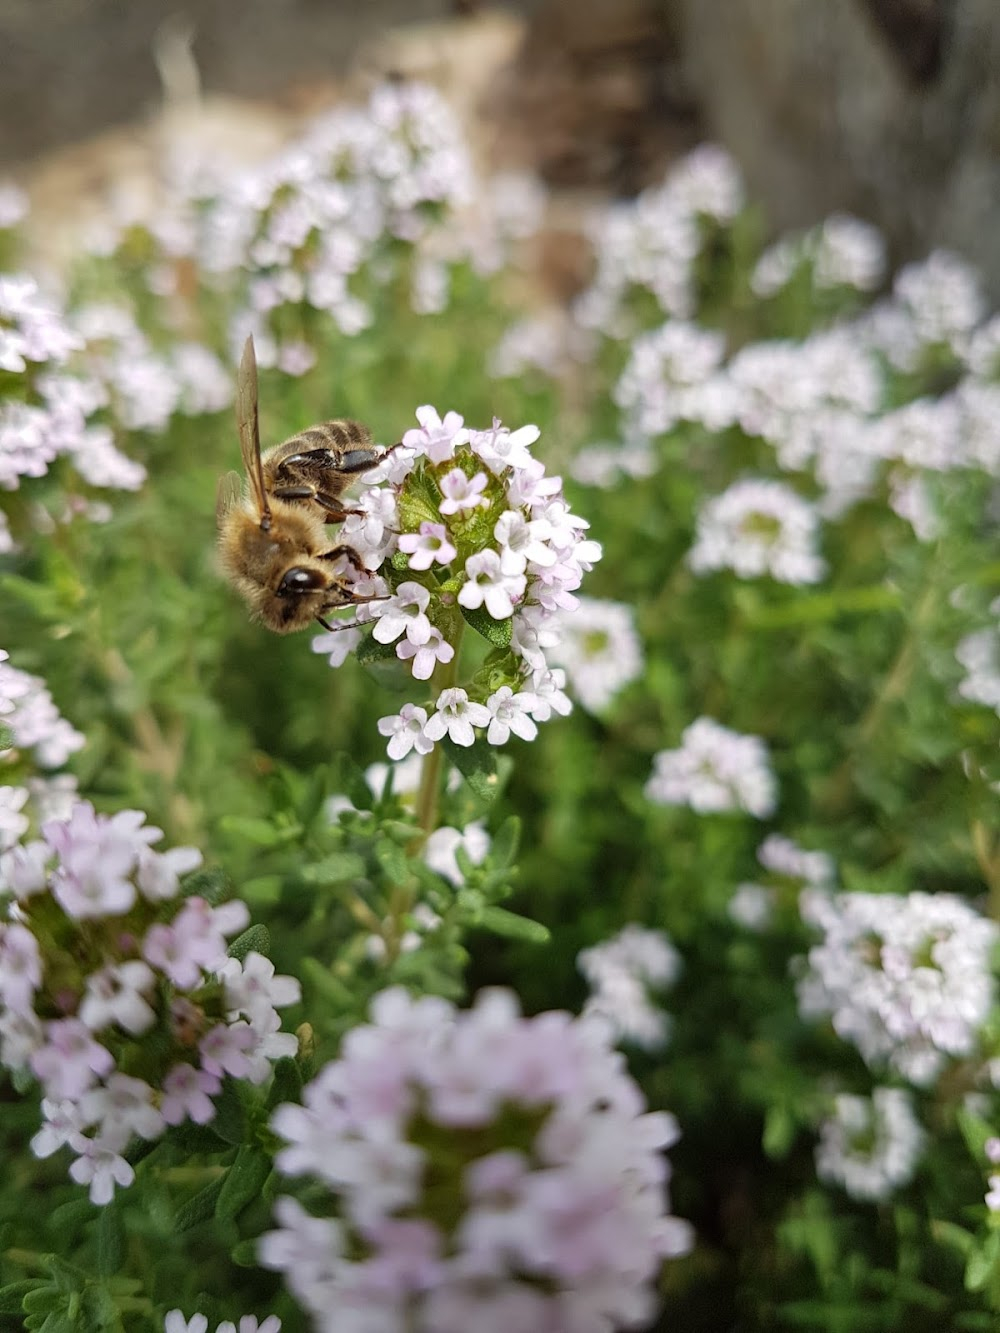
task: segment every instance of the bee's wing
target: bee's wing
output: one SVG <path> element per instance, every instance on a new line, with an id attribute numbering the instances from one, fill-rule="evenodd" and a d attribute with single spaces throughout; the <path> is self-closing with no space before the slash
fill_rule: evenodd
<path id="1" fill-rule="evenodd" d="M 261 527 L 270 528 L 271 513 L 264 485 L 259 436 L 257 368 L 252 335 L 247 339 L 243 352 L 238 373 L 236 411 L 242 458 L 253 496 L 261 517 Z"/>
<path id="2" fill-rule="evenodd" d="M 217 491 L 216 517 L 220 531 L 225 518 L 230 511 L 240 503 L 242 497 L 243 483 L 239 473 L 231 471 L 219 479 Z"/>

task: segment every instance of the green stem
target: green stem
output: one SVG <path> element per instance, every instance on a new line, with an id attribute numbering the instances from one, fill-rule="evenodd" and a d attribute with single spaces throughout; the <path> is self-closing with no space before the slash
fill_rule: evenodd
<path id="1" fill-rule="evenodd" d="M 423 834 L 422 842 L 436 829 L 443 762 L 443 746 L 438 742 L 423 759 L 416 809 L 417 823 Z M 458 677 L 458 665 L 464 622 L 458 619 L 453 645 L 454 654 L 450 661 L 439 665 L 432 678 L 432 687 L 438 697 L 443 691 L 455 687 Z"/>

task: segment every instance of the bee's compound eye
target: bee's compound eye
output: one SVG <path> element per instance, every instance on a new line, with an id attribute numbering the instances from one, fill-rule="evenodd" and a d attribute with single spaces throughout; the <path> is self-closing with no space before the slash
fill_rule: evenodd
<path id="1" fill-rule="evenodd" d="M 327 580 L 322 571 L 301 567 L 292 567 L 285 572 L 278 586 L 277 591 L 279 595 L 286 594 L 302 593 L 326 588 Z"/>

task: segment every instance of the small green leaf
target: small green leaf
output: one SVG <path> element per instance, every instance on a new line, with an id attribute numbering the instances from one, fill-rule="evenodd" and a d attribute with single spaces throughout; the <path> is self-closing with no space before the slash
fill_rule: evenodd
<path id="1" fill-rule="evenodd" d="M 216 1101 L 216 1114 L 212 1122 L 213 1129 L 226 1142 L 233 1145 L 241 1145 L 247 1136 L 247 1118 L 240 1092 L 241 1085 L 235 1080 L 227 1078 Z"/>
<path id="2" fill-rule="evenodd" d="M 229 896 L 230 883 L 224 871 L 218 866 L 204 867 L 185 877 L 182 884 L 182 891 L 186 897 L 196 896 L 204 898 L 211 905 L 217 905 Z"/>
<path id="3" fill-rule="evenodd" d="M 304 867 L 301 872 L 301 877 L 304 882 L 323 886 L 340 884 L 361 878 L 365 871 L 364 859 L 355 853 L 340 852 L 334 853 L 311 865 Z"/>
<path id="4" fill-rule="evenodd" d="M 268 1154 L 255 1146 L 244 1145 L 238 1152 L 235 1160 L 225 1178 L 216 1206 L 215 1215 L 220 1221 L 234 1221 L 244 1207 L 259 1196 L 266 1180 L 271 1173 L 272 1161 Z"/>
<path id="5" fill-rule="evenodd" d="M 500 786 L 497 770 L 495 749 L 483 739 L 479 739 L 470 747 L 458 746 L 447 736 L 442 743 L 449 759 L 463 776 L 472 791 L 483 803 L 492 803 L 499 792 Z"/>
<path id="6" fill-rule="evenodd" d="M 785 1106 L 771 1106 L 766 1113 L 762 1141 L 763 1150 L 767 1156 L 773 1160 L 784 1158 L 788 1153 L 795 1138 L 796 1126 L 793 1118 Z"/>
<path id="7" fill-rule="evenodd" d="M 490 852 L 490 857 L 493 863 L 499 867 L 506 868 L 513 863 L 517 853 L 520 839 L 520 820 L 515 816 L 511 816 L 502 824 L 494 837 Z"/>
<path id="8" fill-rule="evenodd" d="M 24 1298 L 34 1291 L 39 1285 L 37 1280 L 28 1279 L 4 1285 L 0 1290 L 0 1315 L 21 1315 L 24 1307 Z"/>
<path id="9" fill-rule="evenodd" d="M 12 730 L 5 724 L 0 721 L 0 751 L 12 748 L 14 744 L 14 736 Z"/>
<path id="10" fill-rule="evenodd" d="M 479 634 L 496 648 L 505 649 L 511 644 L 513 623 L 512 616 L 499 620 L 493 618 L 484 607 L 473 609 L 461 608 L 465 621 Z"/>
<path id="11" fill-rule="evenodd" d="M 245 841 L 257 846 L 274 846 L 286 839 L 285 831 L 266 819 L 226 815 L 220 821 L 220 827 L 225 833 L 234 835 Z"/>
<path id="12" fill-rule="evenodd" d="M 374 851 L 376 860 L 389 882 L 394 885 L 405 883 L 410 877 L 410 869 L 406 855 L 402 847 L 397 843 L 387 838 L 379 837 L 375 844 Z"/>
<path id="13" fill-rule="evenodd" d="M 1000 1258 L 1000 1231 L 994 1231 L 987 1238 L 981 1248 L 975 1250 L 969 1255 L 965 1272 L 965 1288 L 970 1291 L 981 1290 L 990 1284 L 996 1274 Z"/>
<path id="14" fill-rule="evenodd" d="M 273 1079 L 268 1094 L 268 1109 L 281 1103 L 290 1102 L 298 1103 L 301 1099 L 302 1073 L 297 1061 L 290 1057 L 283 1057 L 274 1064 Z"/>
<path id="15" fill-rule="evenodd" d="M 240 1241 L 233 1249 L 230 1256 L 235 1265 L 246 1268 L 256 1268 L 259 1263 L 257 1252 L 258 1241 L 255 1237 Z"/>
<path id="16" fill-rule="evenodd" d="M 478 925 L 498 935 L 535 944 L 544 944 L 550 941 L 550 932 L 543 924 L 496 906 L 484 907 L 476 920 Z"/>
<path id="17" fill-rule="evenodd" d="M 65 1296 L 49 1282 L 42 1285 L 35 1284 L 34 1288 L 23 1295 L 22 1302 L 25 1314 L 46 1314 L 62 1306 L 65 1302 Z"/>
<path id="18" fill-rule="evenodd" d="M 97 1274 L 102 1277 L 112 1277 L 120 1270 L 124 1263 L 126 1250 L 126 1235 L 123 1222 L 121 1206 L 111 1202 L 102 1209 L 97 1225 Z"/>
<path id="19" fill-rule="evenodd" d="M 362 641 L 355 650 L 355 656 L 362 666 L 367 666 L 388 660 L 397 660 L 396 648 L 394 643 L 383 643 L 375 639 L 373 634 L 369 634 Z"/>
<path id="20" fill-rule="evenodd" d="M 189 1199 L 176 1213 L 174 1221 L 175 1232 L 182 1233 L 207 1220 L 214 1215 L 218 1200 L 225 1182 L 226 1176 L 220 1175 Z"/>
<path id="21" fill-rule="evenodd" d="M 372 809 L 373 797 L 362 767 L 348 754 L 340 751 L 333 758 L 330 764 L 330 780 L 329 789 L 332 794 L 345 794 L 358 810 Z"/>
<path id="22" fill-rule="evenodd" d="M 930 1221 L 931 1234 L 936 1241 L 966 1257 L 970 1254 L 975 1243 L 975 1236 L 964 1228 L 956 1224 L 938 1219 Z"/>
<path id="23" fill-rule="evenodd" d="M 256 952 L 267 957 L 270 949 L 270 937 L 267 928 L 260 924 L 255 924 L 246 930 L 230 943 L 227 952 L 229 957 L 244 962 L 250 952 Z"/>

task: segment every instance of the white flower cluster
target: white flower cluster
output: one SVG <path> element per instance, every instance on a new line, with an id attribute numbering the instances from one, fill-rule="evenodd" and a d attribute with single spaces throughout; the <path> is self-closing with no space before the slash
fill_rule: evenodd
<path id="1" fill-rule="evenodd" d="M 799 897 L 802 920 L 822 931 L 823 941 L 811 949 L 797 989 L 800 1014 L 808 1019 L 829 1017 L 838 1036 L 856 1046 L 864 1060 L 874 1068 L 887 1067 L 917 1086 L 932 1085 L 950 1060 L 977 1056 L 981 1030 L 997 998 L 990 957 L 1000 935 L 997 926 L 954 895 L 914 893 L 905 896 L 855 892 L 835 895 L 809 889 Z"/>
<path id="2" fill-rule="evenodd" d="M 779 481 L 753 478 L 736 482 L 723 493 L 706 502 L 698 516 L 695 543 L 688 555 L 688 565 L 698 574 L 731 568 L 741 579 L 768 575 L 780 582 L 801 585 L 821 581 L 827 566 L 816 550 L 819 521 L 815 509 L 786 484 Z"/>
<path id="3" fill-rule="evenodd" d="M 824 852 L 804 850 L 791 840 L 779 834 L 770 834 L 757 850 L 757 858 L 760 864 L 778 884 L 791 884 L 796 894 L 803 885 L 813 888 L 830 888 L 835 879 L 835 865 L 832 858 Z M 728 905 L 728 912 L 732 920 L 744 928 L 755 931 L 763 930 L 769 924 L 778 895 L 774 884 L 765 885 L 747 882 L 739 884 Z"/>
<path id="4" fill-rule="evenodd" d="M 560 637 L 549 649 L 548 658 L 565 672 L 569 690 L 590 713 L 599 713 L 606 709 L 621 690 L 641 676 L 644 664 L 642 646 L 635 624 L 635 608 L 625 603 L 581 597 L 575 609 L 559 613 L 556 623 Z"/>
<path id="5" fill-rule="evenodd" d="M 959 694 L 966 699 L 992 708 L 1000 714 L 1000 624 L 971 633 L 961 640 L 955 650 L 956 658 L 967 674 L 958 687 Z M 990 609 L 1000 616 L 1000 601 L 996 601 Z"/>
<path id="6" fill-rule="evenodd" d="M 777 784 L 771 769 L 766 744 L 758 737 L 737 733 L 704 716 L 684 729 L 681 748 L 658 752 L 654 757 L 652 774 L 646 784 L 645 795 L 656 804 L 688 806 L 700 814 L 742 810 L 760 819 L 769 818 L 777 805 Z"/>
<path id="7" fill-rule="evenodd" d="M 371 1024 L 348 1033 L 339 1058 L 304 1089 L 304 1106 L 280 1105 L 271 1123 L 286 1145 L 275 1158 L 278 1171 L 324 1186 L 338 1214 L 314 1216 L 288 1195 L 275 1203 L 279 1228 L 261 1238 L 261 1263 L 282 1272 L 293 1294 L 329 1332 L 510 1333 L 511 1328 L 567 1333 L 594 1333 L 645 1324 L 654 1309 L 653 1283 L 663 1259 L 690 1249 L 690 1227 L 667 1214 L 669 1166 L 661 1152 L 678 1137 L 672 1116 L 644 1113 L 642 1099 L 601 1023 L 557 1012 L 523 1019 L 510 992 L 482 991 L 473 1010 L 462 1012 L 434 996 L 413 1000 L 399 987 L 375 997 Z"/>
<path id="8" fill-rule="evenodd" d="M 661 187 L 642 192 L 633 202 L 616 204 L 598 216 L 592 229 L 597 265 L 593 282 L 576 303 L 576 317 L 584 327 L 600 330 L 605 335 L 622 339 L 632 332 L 626 303 L 635 292 L 650 294 L 665 315 L 685 320 L 694 313 L 695 296 L 694 267 L 712 224 L 729 224 L 743 208 L 744 191 L 737 167 L 724 150 L 713 145 L 702 145 L 672 169 Z"/>
<path id="9" fill-rule="evenodd" d="M 725 354 L 725 335 L 681 320 L 672 320 L 658 329 L 640 335 L 632 342 L 627 363 L 613 391 L 613 399 L 623 412 L 625 437 L 630 440 L 654 437 L 669 432 L 681 421 L 708 421 L 713 419 L 713 408 L 722 408 L 717 424 L 728 425 L 730 413 L 725 398 L 720 399 L 715 376 Z"/>
<path id="10" fill-rule="evenodd" d="M 231 1321 L 222 1321 L 217 1325 L 215 1333 L 279 1333 L 283 1322 L 276 1316 L 272 1315 L 260 1322 L 255 1315 L 245 1315 L 240 1318 L 238 1325 Z M 208 1317 L 199 1312 L 187 1319 L 179 1309 L 168 1311 L 164 1318 L 163 1333 L 207 1333 L 208 1325 Z"/>
<path id="11" fill-rule="evenodd" d="M 86 739 L 60 715 L 43 680 L 10 665 L 7 652 L 0 650 L 0 721 L 12 732 L 15 746 L 22 751 L 32 751 L 35 761 L 45 769 L 63 766 L 69 756 L 84 745 Z"/>
<path id="12" fill-rule="evenodd" d="M 217 413 L 232 402 L 232 377 L 216 355 L 200 343 L 177 340 L 164 352 L 156 351 L 139 327 L 130 308 L 119 304 L 93 303 L 73 311 L 73 324 L 86 340 L 85 359 L 93 375 L 106 387 L 114 417 L 126 430 L 163 433 L 175 414 L 190 416 Z"/>
<path id="13" fill-rule="evenodd" d="M 207 187 L 208 203 L 178 199 L 176 207 L 185 217 L 186 246 L 200 268 L 218 278 L 250 273 L 245 306 L 231 328 L 234 348 L 253 332 L 259 365 L 277 365 L 290 374 L 303 374 L 316 360 L 309 343 L 277 332 L 282 308 L 305 308 L 326 313 L 344 335 L 353 336 L 371 323 L 374 311 L 362 288 L 384 284 L 399 273 L 401 252 L 411 260 L 412 305 L 420 313 L 438 312 L 447 305 L 451 265 L 465 260 L 482 272 L 499 267 L 509 241 L 537 227 L 540 211 L 537 185 L 509 176 L 497 182 L 489 209 L 481 204 L 492 192 L 477 181 L 457 117 L 436 89 L 417 83 L 390 83 L 375 88 L 365 108 L 339 108 L 316 121 L 299 140 L 261 166 L 233 174 L 223 191 Z"/>
<path id="14" fill-rule="evenodd" d="M 248 925 L 249 912 L 239 900 L 214 908 L 201 897 L 181 897 L 180 877 L 200 865 L 201 853 L 190 847 L 156 853 L 150 846 L 163 836 L 138 810 L 98 816 L 90 803 L 78 802 L 67 819 L 45 822 L 41 840 L 15 846 L 0 854 L 0 903 L 7 902 L 6 920 L 0 921 L 0 1064 L 34 1078 L 41 1084 L 43 1123 L 31 1146 L 43 1158 L 67 1144 L 76 1155 L 69 1174 L 77 1183 L 89 1185 L 92 1202 L 105 1204 L 135 1176 L 124 1154 L 135 1136 L 149 1140 L 187 1119 L 203 1125 L 215 1116 L 213 1101 L 226 1075 L 259 1083 L 267 1077 L 272 1059 L 296 1053 L 296 1037 L 280 1033 L 276 1008 L 298 1001 L 300 988 L 293 978 L 275 977 L 273 966 L 261 955 L 250 951 L 242 962 L 228 956 L 226 938 Z"/>
<path id="15" fill-rule="evenodd" d="M 676 981 L 681 969 L 681 959 L 666 933 L 629 923 L 615 936 L 578 953 L 577 966 L 592 990 L 583 1010 L 584 1015 L 598 1015 L 610 1024 L 618 1041 L 631 1042 L 650 1051 L 665 1046 L 670 1034 L 671 1017 L 651 1000 L 649 991 L 666 989 Z"/>
<path id="16" fill-rule="evenodd" d="M 758 297 L 770 297 L 782 290 L 800 270 L 807 266 L 811 282 L 817 291 L 848 286 L 864 293 L 878 290 L 885 272 L 886 258 L 885 240 L 877 228 L 847 214 L 833 214 L 818 226 L 804 233 L 783 237 L 761 255 L 751 276 L 751 288 Z"/>
<path id="17" fill-rule="evenodd" d="M 488 373 L 495 378 L 519 378 L 529 371 L 535 370 L 554 380 L 566 369 L 568 363 L 587 361 L 592 350 L 592 336 L 574 323 L 569 322 L 563 310 L 551 310 L 542 313 L 523 317 L 509 326 L 488 358 Z"/>
<path id="18" fill-rule="evenodd" d="M 56 305 L 41 293 L 35 280 L 26 274 L 0 275 L 0 369 L 14 375 L 13 388 L 0 404 L 0 489 L 18 490 L 22 478 L 44 477 L 56 457 L 67 456 L 82 479 L 90 485 L 135 490 L 145 478 L 144 470 L 116 450 L 108 427 L 88 421 L 108 401 L 105 388 L 98 380 L 69 373 L 65 368 L 71 354 L 82 348 L 83 340 Z M 0 553 L 14 547 L 5 521 L 0 529 Z"/>
<path id="19" fill-rule="evenodd" d="M 639 450 L 638 467 L 649 472 L 650 440 L 690 421 L 716 434 L 734 427 L 771 445 L 780 470 L 808 474 L 821 493 L 814 509 L 795 496 L 791 502 L 810 528 L 816 513 L 835 519 L 864 498 L 880 497 L 911 525 L 919 540 L 931 540 L 940 529 L 933 474 L 969 468 L 1000 476 L 1000 320 L 983 321 L 986 307 L 974 272 L 960 259 L 942 250 L 898 273 L 891 296 L 802 340 L 763 341 L 742 346 L 726 362 L 724 340 L 716 330 L 696 324 L 690 271 L 701 233 L 667 186 L 611 213 L 598 242 L 598 277 L 579 303 L 579 319 L 613 339 L 636 333 L 625 317 L 626 292 L 637 287 L 653 293 L 669 321 L 663 327 L 637 332 L 615 392 L 625 450 Z M 758 295 L 773 295 L 805 267 L 816 293 L 835 286 L 873 292 L 881 280 L 885 250 L 878 232 L 855 220 L 835 215 L 810 233 L 781 241 L 761 258 L 753 282 Z M 913 374 L 938 365 L 942 356 L 953 359 L 957 383 L 941 397 L 899 403 L 898 371 Z M 588 484 L 611 485 L 625 468 L 586 450 L 579 475 Z M 801 544 L 804 574 L 793 574 L 793 582 L 817 582 L 823 567 L 806 537 Z"/>
<path id="20" fill-rule="evenodd" d="M 912 1180 L 924 1148 L 926 1135 L 916 1118 L 909 1094 L 901 1089 L 881 1087 L 874 1090 L 871 1098 L 841 1093 L 835 1097 L 833 1114 L 821 1124 L 815 1156 L 819 1179 L 838 1185 L 855 1200 L 876 1202 L 887 1199 Z"/>
<path id="21" fill-rule="evenodd" d="M 1000 1212 L 1000 1174 L 993 1173 L 988 1176 L 988 1190 L 985 1196 L 985 1203 L 992 1213 Z M 984 1146 L 985 1155 L 989 1163 L 994 1166 L 1000 1163 L 1000 1138 L 993 1136 L 987 1140 Z"/>
<path id="22" fill-rule="evenodd" d="M 563 689 L 565 673 L 550 666 L 548 654 L 559 640 L 565 613 L 579 606 L 574 593 L 601 553 L 600 545 L 584 536 L 588 523 L 572 513 L 563 495 L 561 478 L 549 476 L 529 450 L 540 432 L 532 425 L 511 432 L 495 420 L 490 431 L 469 430 L 459 415 L 425 406 L 417 410 L 419 424 L 366 476 L 370 483 L 341 529 L 343 540 L 355 548 L 373 574 L 357 586 L 381 599 L 356 608 L 353 625 L 371 627 L 371 639 L 407 665 L 415 681 L 429 681 L 438 665 L 452 664 L 465 621 L 469 621 L 496 649 L 481 672 L 463 686 L 447 686 L 425 707 L 409 703 L 378 722 L 392 759 L 401 759 L 413 750 L 425 755 L 447 735 L 457 746 L 472 746 L 479 729 L 493 745 L 504 745 L 512 734 L 528 741 L 537 735 L 537 723 L 571 708 Z M 312 645 L 338 666 L 362 641 L 361 629 L 351 628 L 318 637 Z"/>

